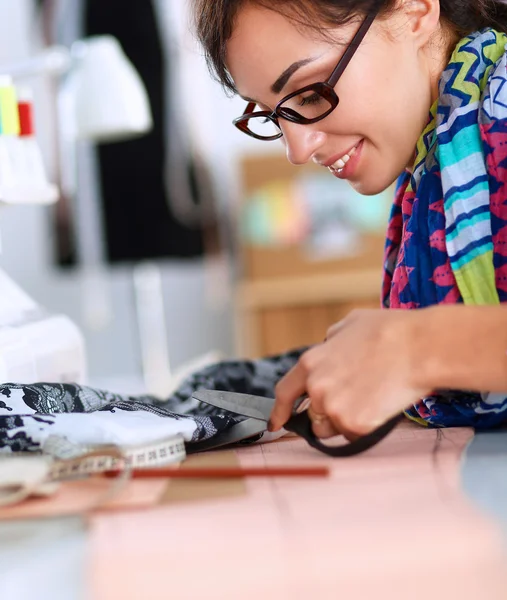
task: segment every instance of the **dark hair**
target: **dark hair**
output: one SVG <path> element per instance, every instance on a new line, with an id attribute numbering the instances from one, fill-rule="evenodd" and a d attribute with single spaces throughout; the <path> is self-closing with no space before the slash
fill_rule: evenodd
<path id="1" fill-rule="evenodd" d="M 346 24 L 358 16 L 366 14 L 377 8 L 380 16 L 386 16 L 396 8 L 397 0 L 193 0 L 193 9 L 195 29 L 199 40 L 203 47 L 210 72 L 228 91 L 236 92 L 233 80 L 228 72 L 225 62 L 226 44 L 232 34 L 237 14 L 241 7 L 248 3 L 257 5 L 284 15 L 301 28 L 313 30 L 320 35 L 326 35 L 327 28 L 331 28 Z M 459 38 L 484 28 L 491 27 L 507 33 L 507 5 L 500 0 L 440 0 L 441 18 Z"/>

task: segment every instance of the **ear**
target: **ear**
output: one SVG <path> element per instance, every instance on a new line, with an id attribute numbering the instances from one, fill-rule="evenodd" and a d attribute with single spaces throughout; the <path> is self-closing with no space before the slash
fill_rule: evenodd
<path id="1" fill-rule="evenodd" d="M 410 31 L 416 45 L 419 47 L 425 46 L 440 27 L 440 0 L 400 0 L 400 7 L 406 18 Z"/>

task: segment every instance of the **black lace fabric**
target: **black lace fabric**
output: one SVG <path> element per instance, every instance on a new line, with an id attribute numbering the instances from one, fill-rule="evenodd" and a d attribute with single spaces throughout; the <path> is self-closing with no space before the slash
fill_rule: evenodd
<path id="1" fill-rule="evenodd" d="M 209 389 L 246 393 L 273 398 L 276 383 L 297 361 L 305 349 L 298 349 L 284 354 L 257 360 L 247 360 L 225 361 L 212 365 L 193 374 L 166 400 L 147 395 L 135 396 L 126 396 L 75 384 L 49 383 L 22 384 L 12 383 L 0 383 L 0 452 L 41 451 L 40 431 L 49 436 L 61 413 L 90 413 L 107 411 L 114 414 L 123 411 L 144 411 L 162 418 L 193 421 L 195 427 L 189 445 L 211 439 L 218 436 L 240 420 L 235 416 L 195 400 L 191 395 L 198 389 Z M 36 429 L 39 433 L 34 435 Z"/>

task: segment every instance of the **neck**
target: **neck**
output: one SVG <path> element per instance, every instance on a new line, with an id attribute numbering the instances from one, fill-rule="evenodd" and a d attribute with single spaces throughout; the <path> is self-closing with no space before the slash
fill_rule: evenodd
<path id="1" fill-rule="evenodd" d="M 430 74 L 431 96 L 431 101 L 432 105 L 438 99 L 439 93 L 439 85 L 442 74 L 449 62 L 452 54 L 461 37 L 455 32 L 446 27 L 443 27 L 438 34 L 439 39 L 433 43 L 430 52 Z"/>

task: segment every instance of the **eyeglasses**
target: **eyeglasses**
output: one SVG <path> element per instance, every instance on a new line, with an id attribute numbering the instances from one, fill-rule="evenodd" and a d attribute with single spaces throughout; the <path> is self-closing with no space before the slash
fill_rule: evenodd
<path id="1" fill-rule="evenodd" d="M 298 90 L 282 98 L 273 111 L 254 111 L 256 102 L 249 102 L 242 116 L 234 119 L 233 123 L 239 130 L 256 139 L 268 141 L 279 139 L 283 135 L 278 121 L 281 117 L 293 123 L 305 125 L 315 123 L 325 118 L 335 109 L 339 102 L 339 98 L 334 90 L 336 85 L 376 17 L 377 11 L 369 14 L 364 20 L 327 81 L 312 84 Z"/>

